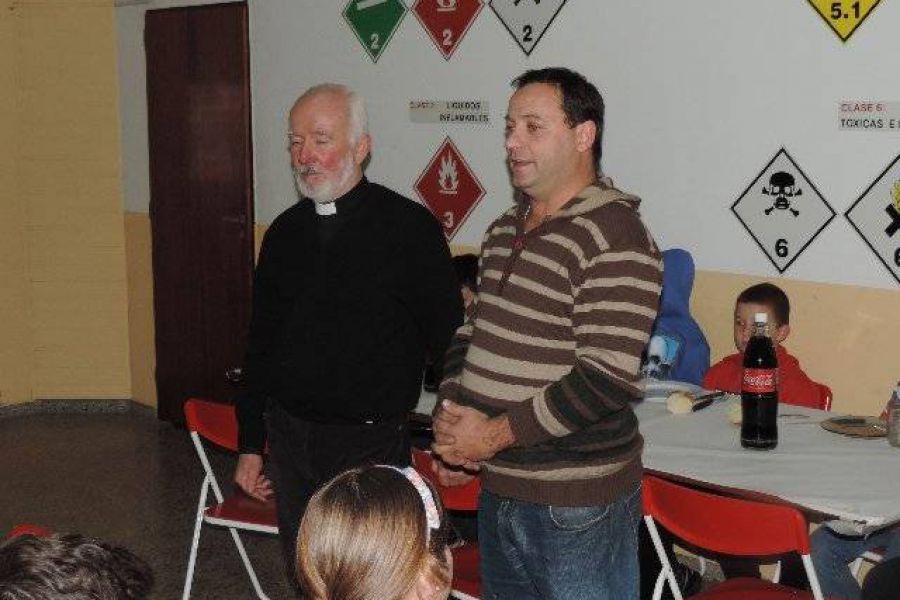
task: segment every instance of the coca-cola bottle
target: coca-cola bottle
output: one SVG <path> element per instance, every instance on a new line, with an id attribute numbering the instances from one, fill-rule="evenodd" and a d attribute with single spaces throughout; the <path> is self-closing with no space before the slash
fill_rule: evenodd
<path id="1" fill-rule="evenodd" d="M 777 359 L 774 346 L 768 334 L 766 313 L 755 313 L 754 318 L 754 329 L 745 349 L 743 360 L 743 371 L 741 393 L 742 423 L 741 430 L 741 445 L 746 448 L 766 450 L 776 448 L 778 440 L 777 421 L 778 403 L 777 380 Z"/>

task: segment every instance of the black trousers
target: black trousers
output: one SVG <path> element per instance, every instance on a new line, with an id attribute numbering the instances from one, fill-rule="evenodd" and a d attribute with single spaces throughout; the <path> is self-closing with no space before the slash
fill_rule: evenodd
<path id="1" fill-rule="evenodd" d="M 288 571 L 293 574 L 295 549 L 300 520 L 311 497 L 320 486 L 348 468 L 372 464 L 387 464 L 409 467 L 411 459 L 408 423 L 406 417 L 375 424 L 321 424 L 298 419 L 273 403 L 267 413 L 267 426 L 269 449 L 269 473 L 275 488 L 280 535 Z"/>

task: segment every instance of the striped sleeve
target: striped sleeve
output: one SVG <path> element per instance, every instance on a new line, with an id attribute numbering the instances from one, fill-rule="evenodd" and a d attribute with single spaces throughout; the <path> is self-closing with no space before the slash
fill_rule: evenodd
<path id="1" fill-rule="evenodd" d="M 626 249 L 618 249 L 614 246 L 604 251 L 595 251 L 582 260 L 580 277 L 574 282 L 575 300 L 572 318 L 576 344 L 576 360 L 570 371 L 560 379 L 545 387 L 535 395 L 511 408 L 507 415 L 518 446 L 530 446 L 587 429 L 621 411 L 630 409 L 629 402 L 635 400 L 638 393 L 636 385 L 641 354 L 646 344 L 656 314 L 661 283 L 661 267 L 658 251 L 641 225 L 644 243 L 629 244 Z M 612 427 L 595 429 L 598 436 L 619 437 L 623 434 Z"/>

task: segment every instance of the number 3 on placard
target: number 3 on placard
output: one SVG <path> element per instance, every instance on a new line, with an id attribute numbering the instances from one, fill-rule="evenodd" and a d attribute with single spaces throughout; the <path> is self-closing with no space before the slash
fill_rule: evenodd
<path id="1" fill-rule="evenodd" d="M 830 8 L 830 15 L 832 20 L 845 19 L 851 16 L 849 13 L 845 13 L 843 9 L 843 2 L 832 2 Z M 860 18 L 860 2 L 858 1 L 852 3 L 850 6 L 853 12 L 853 18 Z"/>
<path id="2" fill-rule="evenodd" d="M 446 229 L 452 229 L 454 225 L 454 221 L 455 221 L 453 212 L 449 211 L 445 211 L 443 217 L 443 224 Z"/>

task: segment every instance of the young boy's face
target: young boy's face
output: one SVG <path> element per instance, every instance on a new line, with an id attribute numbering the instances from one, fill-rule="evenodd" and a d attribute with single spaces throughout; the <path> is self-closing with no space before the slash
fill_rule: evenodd
<path id="1" fill-rule="evenodd" d="M 753 332 L 754 315 L 761 312 L 767 315 L 768 330 L 774 344 L 778 345 L 786 338 L 789 332 L 789 326 L 777 323 L 771 308 L 765 305 L 754 303 L 736 303 L 734 317 L 734 341 L 737 349 L 742 355 Z"/>

